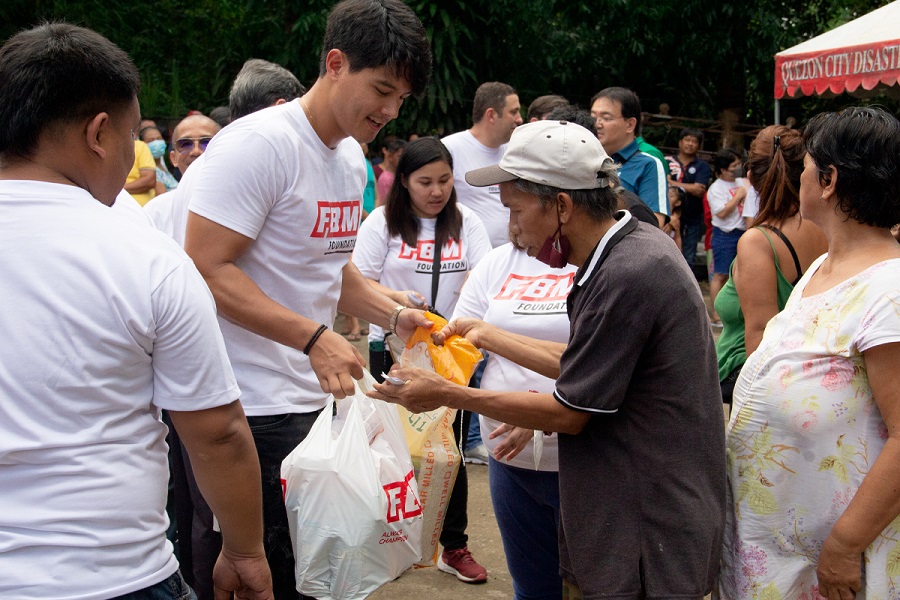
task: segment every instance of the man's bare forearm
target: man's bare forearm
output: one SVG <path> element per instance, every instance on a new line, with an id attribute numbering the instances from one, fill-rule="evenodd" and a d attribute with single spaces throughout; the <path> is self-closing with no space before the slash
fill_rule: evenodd
<path id="1" fill-rule="evenodd" d="M 184 412 L 170 411 L 171 418 L 188 452 L 197 484 L 219 522 L 223 537 L 223 544 L 233 555 L 251 557 L 263 553 L 263 530 L 260 469 L 256 450 L 240 403 L 236 401 L 228 405 L 202 411 Z"/>

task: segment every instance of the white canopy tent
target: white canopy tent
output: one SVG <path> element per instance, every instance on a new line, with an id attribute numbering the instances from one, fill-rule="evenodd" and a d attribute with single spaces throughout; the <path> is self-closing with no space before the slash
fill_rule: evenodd
<path id="1" fill-rule="evenodd" d="M 775 122 L 780 123 L 779 98 L 789 97 L 849 93 L 857 95 L 872 90 L 896 86 L 900 77 L 900 0 L 895 1 L 845 24 L 775 55 Z"/>

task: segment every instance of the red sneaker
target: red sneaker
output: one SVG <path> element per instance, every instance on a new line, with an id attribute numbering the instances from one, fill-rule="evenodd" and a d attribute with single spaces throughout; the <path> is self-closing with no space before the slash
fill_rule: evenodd
<path id="1" fill-rule="evenodd" d="M 467 547 L 451 551 L 444 551 L 439 558 L 437 564 L 438 569 L 446 573 L 453 574 L 461 581 L 468 583 L 483 583 L 487 581 L 488 574 L 485 568 L 475 561 Z"/>

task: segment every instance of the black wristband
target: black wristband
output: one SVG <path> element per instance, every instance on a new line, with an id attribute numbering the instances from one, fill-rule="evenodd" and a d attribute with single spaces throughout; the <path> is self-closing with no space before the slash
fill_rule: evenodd
<path id="1" fill-rule="evenodd" d="M 325 330 L 327 330 L 327 325 L 321 324 L 312 336 L 302 351 L 305 355 L 309 355 L 309 353 L 316 342 Z"/>

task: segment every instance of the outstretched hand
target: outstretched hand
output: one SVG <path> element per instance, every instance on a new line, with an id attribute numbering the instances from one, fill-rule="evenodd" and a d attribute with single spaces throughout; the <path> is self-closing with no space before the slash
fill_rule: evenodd
<path id="1" fill-rule="evenodd" d="M 485 322 L 475 318 L 467 317 L 455 319 L 447 324 L 441 331 L 433 333 L 432 337 L 435 343 L 442 346 L 451 335 L 458 335 L 465 338 L 477 348 L 483 347 L 479 343 L 480 334 L 484 332 L 490 326 Z"/>
<path id="2" fill-rule="evenodd" d="M 400 312 L 395 329 L 396 334 L 405 342 L 412 336 L 418 326 L 429 329 L 435 324 L 426 317 L 424 311 L 416 309 L 406 309 Z"/>
<path id="3" fill-rule="evenodd" d="M 412 413 L 420 413 L 436 409 L 443 406 L 448 406 L 449 395 L 452 391 L 466 389 L 451 382 L 436 373 L 415 367 L 400 367 L 396 365 L 391 369 L 390 375 L 406 382 L 402 386 L 389 383 L 376 383 L 373 390 L 367 393 L 369 397 L 401 405 Z"/>

